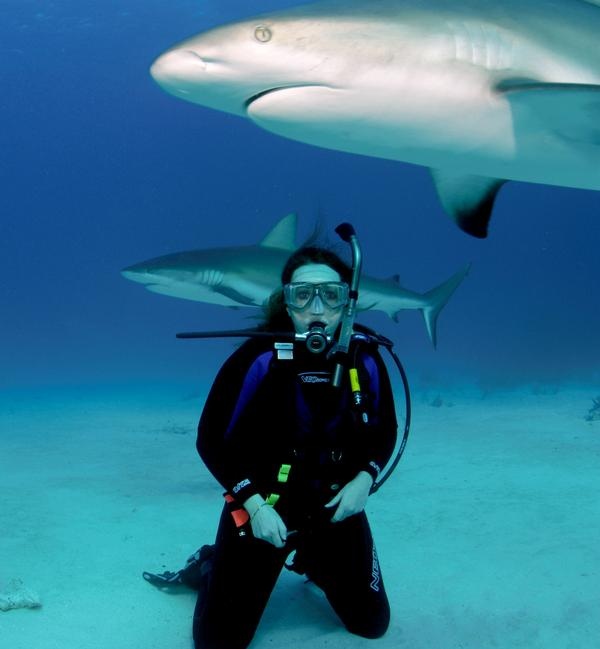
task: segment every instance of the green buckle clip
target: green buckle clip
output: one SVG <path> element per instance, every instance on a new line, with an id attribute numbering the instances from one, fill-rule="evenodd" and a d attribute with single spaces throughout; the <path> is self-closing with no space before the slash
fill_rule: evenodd
<path id="1" fill-rule="evenodd" d="M 273 506 L 276 504 L 280 497 L 280 496 L 281 495 L 272 493 L 268 495 L 266 499 L 266 503 L 271 506 Z"/>
<path id="2" fill-rule="evenodd" d="M 277 481 L 283 483 L 287 482 L 291 468 L 291 465 L 287 464 L 282 464 L 279 471 Z"/>

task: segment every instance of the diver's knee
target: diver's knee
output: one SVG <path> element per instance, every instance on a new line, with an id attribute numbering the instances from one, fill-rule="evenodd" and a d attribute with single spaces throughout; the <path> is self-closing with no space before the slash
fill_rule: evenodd
<path id="1" fill-rule="evenodd" d="M 357 627 L 348 629 L 350 632 L 366 639 L 378 639 L 382 637 L 387 631 L 389 624 L 385 625 L 370 627 L 365 627 L 361 628 Z"/>
<path id="2" fill-rule="evenodd" d="M 388 630 L 390 622 L 390 610 L 387 606 L 376 615 L 371 616 L 361 619 L 356 619 L 346 625 L 348 630 L 354 634 L 367 639 L 377 639 L 382 637 Z"/>
<path id="3" fill-rule="evenodd" d="M 348 630 L 355 635 L 357 635 L 366 639 L 378 639 L 382 637 L 386 633 L 389 626 L 389 622 L 386 624 L 381 624 L 374 626 L 360 626 L 348 627 Z"/>

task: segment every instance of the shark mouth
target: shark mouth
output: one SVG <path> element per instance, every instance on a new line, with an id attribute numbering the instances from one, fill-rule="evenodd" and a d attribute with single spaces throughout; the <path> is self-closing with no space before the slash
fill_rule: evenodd
<path id="1" fill-rule="evenodd" d="M 267 95 L 290 87 L 291 86 L 283 86 L 281 87 L 277 87 L 264 90 L 249 97 L 244 103 L 245 108 L 248 109 L 252 103 Z"/>
<path id="2" fill-rule="evenodd" d="M 313 88 L 320 87 L 333 89 L 333 87 L 327 84 L 317 83 L 305 83 L 301 84 L 293 84 L 269 88 L 259 92 L 249 97 L 244 103 L 246 109 L 247 111 L 254 102 L 266 96 L 282 91 L 299 88 Z"/>

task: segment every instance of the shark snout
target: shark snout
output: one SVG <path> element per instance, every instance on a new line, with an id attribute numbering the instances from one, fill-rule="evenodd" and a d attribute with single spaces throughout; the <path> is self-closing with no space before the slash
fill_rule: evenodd
<path id="1" fill-rule="evenodd" d="M 192 50 L 186 49 L 174 49 L 163 54 L 155 60 L 150 69 L 151 75 L 158 84 L 170 92 L 178 94 L 189 94 L 189 85 L 197 81 L 199 76 L 201 76 L 205 73 L 207 65 L 201 56 Z"/>
<path id="2" fill-rule="evenodd" d="M 121 270 L 121 275 L 127 279 L 133 281 L 143 283 L 147 281 L 146 273 L 142 267 L 131 266 Z"/>

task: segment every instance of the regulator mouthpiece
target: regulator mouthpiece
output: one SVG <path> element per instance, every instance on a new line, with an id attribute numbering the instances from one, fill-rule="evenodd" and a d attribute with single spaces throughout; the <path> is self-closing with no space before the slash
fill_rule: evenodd
<path id="1" fill-rule="evenodd" d="M 306 346 L 309 351 L 316 354 L 322 353 L 327 348 L 328 340 L 324 323 L 320 322 L 313 322 L 309 327 L 309 329 L 306 335 Z"/>

